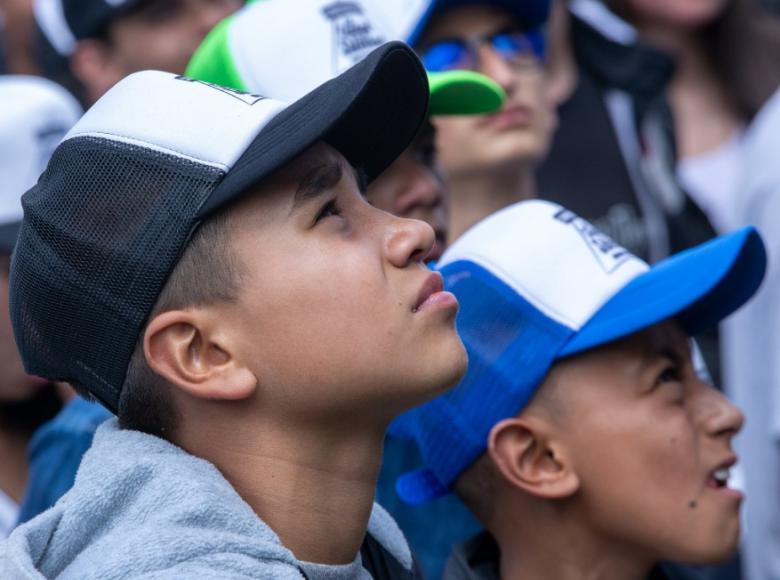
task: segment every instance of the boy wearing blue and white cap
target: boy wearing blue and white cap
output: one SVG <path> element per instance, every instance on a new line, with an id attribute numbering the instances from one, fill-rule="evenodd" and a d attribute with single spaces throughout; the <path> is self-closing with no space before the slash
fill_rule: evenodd
<path id="1" fill-rule="evenodd" d="M 489 531 L 456 551 L 444 576 L 448 578 L 607 578 L 634 579 L 671 577 L 656 564 L 663 559 L 699 564 L 723 560 L 738 547 L 740 493 L 728 487 L 728 469 L 737 460 L 729 445 L 743 423 L 742 414 L 695 373 L 689 337 L 729 315 L 753 295 L 763 278 L 766 258 L 763 243 L 754 229 L 746 228 L 675 256 L 651 268 L 573 213 L 547 201 L 528 201 L 510 207 L 484 220 L 461 237 L 445 254 L 439 264 L 446 285 L 460 300 L 459 330 L 471 356 L 468 374 L 456 389 L 405 415 L 395 426 L 418 440 L 426 467 L 399 478 L 398 492 L 411 503 L 421 503 L 455 490 Z"/>

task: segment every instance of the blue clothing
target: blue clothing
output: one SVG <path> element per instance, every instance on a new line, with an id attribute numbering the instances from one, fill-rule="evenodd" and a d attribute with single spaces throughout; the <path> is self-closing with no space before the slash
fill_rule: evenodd
<path id="1" fill-rule="evenodd" d="M 421 505 L 413 506 L 401 500 L 395 490 L 395 484 L 398 477 L 420 467 L 423 463 L 414 441 L 387 435 L 385 442 L 383 460 L 377 487 L 376 501 L 386 509 L 396 521 L 410 544 L 428 580 L 437 580 L 441 577 L 444 565 L 453 547 L 479 532 L 481 528 L 479 523 L 457 497 L 453 493 Z"/>
<path id="2" fill-rule="evenodd" d="M 112 414 L 99 404 L 86 401 L 80 397 L 76 397 L 63 408 L 58 415 L 37 430 L 32 439 L 28 450 L 29 472 L 29 482 L 20 510 L 18 523 L 24 523 L 54 505 L 73 485 L 83 455 L 91 445 L 95 431 Z"/>

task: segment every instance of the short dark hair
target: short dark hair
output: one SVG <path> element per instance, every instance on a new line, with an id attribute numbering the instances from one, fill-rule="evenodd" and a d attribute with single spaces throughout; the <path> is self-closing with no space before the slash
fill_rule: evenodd
<path id="1" fill-rule="evenodd" d="M 453 489 L 463 502 L 480 522 L 487 528 L 494 513 L 498 474 L 488 453 L 484 453 L 460 474 L 453 484 Z"/>
<path id="2" fill-rule="evenodd" d="M 162 290 L 146 324 L 162 312 L 188 307 L 235 300 L 240 286 L 240 268 L 230 249 L 229 229 L 231 225 L 231 213 L 229 208 L 210 217 L 197 228 Z M 147 363 L 143 348 L 146 325 L 140 334 L 130 361 L 120 397 L 117 414 L 122 428 L 137 430 L 169 439 L 178 424 L 179 416 L 170 395 L 170 386 L 166 380 L 151 369 Z"/>

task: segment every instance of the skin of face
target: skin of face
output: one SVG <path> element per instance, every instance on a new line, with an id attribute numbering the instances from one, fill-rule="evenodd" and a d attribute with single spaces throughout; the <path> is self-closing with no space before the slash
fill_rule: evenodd
<path id="1" fill-rule="evenodd" d="M 79 42 L 71 64 L 73 71 L 86 88 L 90 99 L 96 100 L 119 80 L 136 71 L 151 69 L 181 74 L 204 37 L 218 22 L 243 6 L 242 0 L 147 0 L 138 8 L 110 23 L 106 40 L 90 39 Z"/>
<path id="2" fill-rule="evenodd" d="M 523 57 L 519 64 L 506 63 L 486 42 L 478 50 L 478 71 L 493 79 L 506 91 L 507 99 L 501 110 L 493 115 L 438 117 L 433 120 L 437 130 L 437 142 L 441 163 L 449 175 L 476 173 L 507 165 L 513 167 L 520 163 L 537 162 L 547 151 L 555 117 L 544 95 L 544 81 L 542 63 L 530 56 Z M 448 39 L 465 39 L 519 28 L 513 18 L 506 12 L 496 7 L 484 5 L 470 5 L 452 9 L 432 19 L 417 48 L 421 50 L 437 42 Z"/>
<path id="3" fill-rule="evenodd" d="M 642 23 L 680 28 L 694 29 L 706 25 L 718 16 L 729 3 L 729 0 L 687 0 L 682 2 L 674 0 L 620 0 L 630 14 L 632 19 Z"/>
<path id="4" fill-rule="evenodd" d="M 692 364 L 688 338 L 677 323 L 665 322 L 632 336 L 556 364 L 542 388 L 549 388 L 558 410 L 558 436 L 567 449 L 580 485 L 575 497 L 592 532 L 630 554 L 649 561 L 666 560 L 700 564 L 722 561 L 737 549 L 740 528 L 739 513 L 742 496 L 738 491 L 716 485 L 712 473 L 737 461 L 730 443 L 743 424 L 743 415 L 715 389 L 699 379 Z"/>
<path id="5" fill-rule="evenodd" d="M 1 256 L 0 261 L 0 403 L 15 402 L 23 401 L 31 397 L 42 387 L 46 385 L 46 381 L 29 375 L 25 373 L 14 339 L 9 310 L 9 292 L 8 269 L 9 260 L 8 256 Z"/>
<path id="6" fill-rule="evenodd" d="M 367 200 L 376 207 L 387 212 L 400 217 L 422 220 L 433 228 L 435 235 L 435 243 L 428 256 L 431 261 L 439 259 L 445 248 L 448 230 L 449 210 L 448 193 L 442 171 L 438 161 L 435 143 L 435 131 L 430 122 L 426 122 L 423 128 L 412 143 L 397 160 L 369 185 L 366 194 Z"/>
<path id="7" fill-rule="evenodd" d="M 400 412 L 433 397 L 454 384 L 465 373 L 466 353 L 454 326 L 457 302 L 451 294 L 441 291 L 440 277 L 423 266 L 434 241 L 434 231 L 424 222 L 400 218 L 371 206 L 363 196 L 352 168 L 337 151 L 319 142 L 236 204 L 231 226 L 231 251 L 242 271 L 238 300 L 216 306 L 226 333 L 231 333 L 231 357 L 257 377 L 259 404 L 292 421 L 344 420 L 373 422 L 390 420 Z"/>

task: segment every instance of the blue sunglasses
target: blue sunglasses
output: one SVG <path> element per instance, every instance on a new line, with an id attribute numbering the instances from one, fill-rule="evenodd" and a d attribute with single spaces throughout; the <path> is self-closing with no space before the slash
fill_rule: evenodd
<path id="1" fill-rule="evenodd" d="M 476 69 L 479 61 L 478 54 L 478 48 L 484 43 L 489 43 L 494 51 L 506 62 L 514 63 L 524 56 L 532 56 L 538 60 L 543 60 L 545 53 L 545 41 L 544 34 L 541 28 L 537 28 L 527 31 L 505 31 L 483 36 L 476 36 L 466 39 L 456 39 L 444 40 L 433 44 L 422 50 L 421 59 L 426 69 L 432 72 L 439 72 L 456 69 L 469 70 Z"/>

